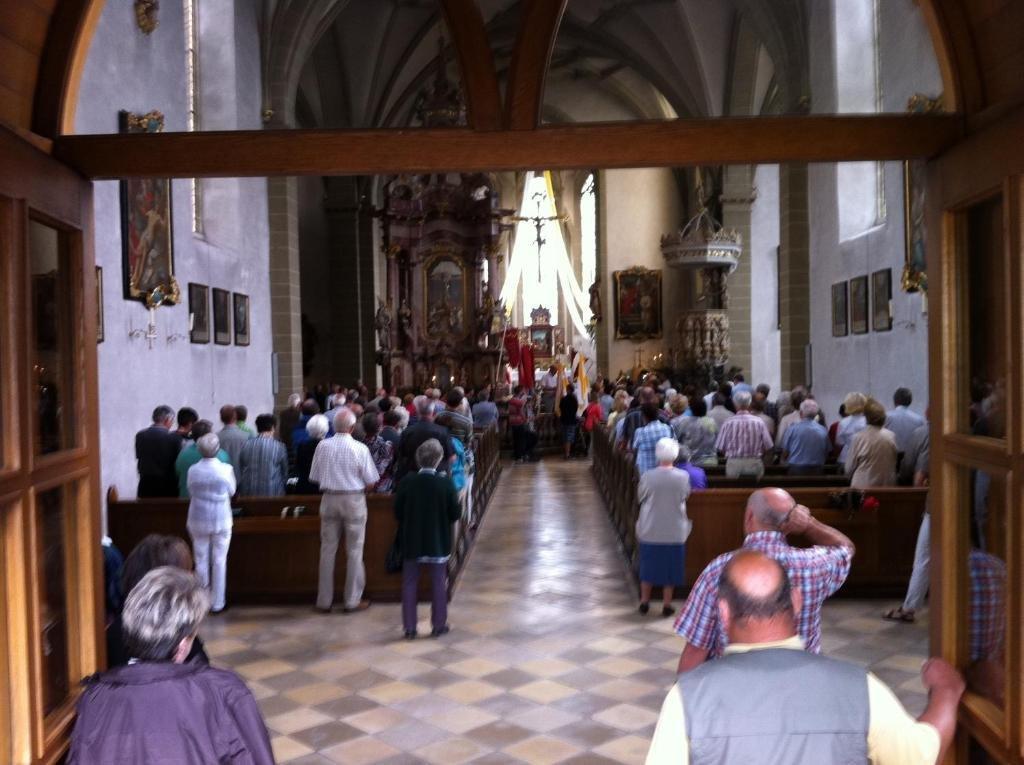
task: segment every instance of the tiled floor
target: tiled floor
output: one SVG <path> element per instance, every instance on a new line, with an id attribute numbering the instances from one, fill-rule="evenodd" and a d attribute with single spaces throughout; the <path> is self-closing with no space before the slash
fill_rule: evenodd
<path id="1" fill-rule="evenodd" d="M 260 701 L 279 761 L 293 763 L 539 763 L 642 763 L 664 693 L 673 681 L 682 641 L 671 633 L 670 620 L 637 615 L 614 539 L 586 462 L 549 461 L 506 469 L 449 612 L 453 632 L 438 640 L 403 641 L 398 604 L 379 604 L 357 615 L 317 615 L 309 608 L 236 608 L 205 623 L 202 631 L 214 663 L 240 672 Z M 825 651 L 871 666 L 917 714 L 925 698 L 916 674 L 928 644 L 925 625 L 888 624 L 877 617 L 888 604 L 875 601 L 835 601 L 825 607 Z M 421 606 L 420 634 L 429 634 L 427 606 Z"/>

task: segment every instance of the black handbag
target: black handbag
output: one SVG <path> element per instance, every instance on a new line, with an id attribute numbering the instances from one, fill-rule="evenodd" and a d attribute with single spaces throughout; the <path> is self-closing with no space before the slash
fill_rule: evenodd
<path id="1" fill-rule="evenodd" d="M 393 574 L 401 572 L 403 568 L 404 562 L 401 546 L 401 535 L 399 530 L 396 534 L 393 542 L 386 554 L 385 559 L 385 569 L 387 573 Z"/>

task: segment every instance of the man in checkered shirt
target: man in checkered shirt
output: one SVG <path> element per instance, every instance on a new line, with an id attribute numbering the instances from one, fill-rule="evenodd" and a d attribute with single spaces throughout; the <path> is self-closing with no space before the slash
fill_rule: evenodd
<path id="1" fill-rule="evenodd" d="M 726 456 L 726 477 L 754 476 L 760 479 L 764 473 L 763 455 L 773 448 L 774 443 L 765 423 L 750 411 L 753 399 L 749 392 L 741 391 L 732 395 L 737 412 L 720 426 L 715 448 Z"/>
<path id="2" fill-rule="evenodd" d="M 804 639 L 808 652 L 820 653 L 821 607 L 826 599 L 838 590 L 847 578 L 855 551 L 854 543 L 841 532 L 814 519 L 807 508 L 797 504 L 789 493 L 779 488 L 765 488 L 754 492 L 748 500 L 744 522 L 745 538 L 742 548 L 757 550 L 781 563 L 794 586 L 799 586 L 803 596 L 803 606 L 797 620 L 798 633 Z M 728 641 L 718 615 L 718 583 L 722 570 L 733 555 L 735 551 L 720 555 L 706 567 L 697 580 L 675 625 L 675 631 L 687 641 L 679 662 L 679 673 L 694 668 L 707 659 L 721 656 Z M 801 535 L 814 546 L 808 548 L 796 548 L 786 542 L 787 535 Z"/>

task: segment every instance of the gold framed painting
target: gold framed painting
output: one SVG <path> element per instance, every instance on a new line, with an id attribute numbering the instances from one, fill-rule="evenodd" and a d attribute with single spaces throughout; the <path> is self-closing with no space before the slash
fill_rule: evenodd
<path id="1" fill-rule="evenodd" d="M 661 338 L 663 333 L 662 320 L 662 274 L 660 270 L 654 270 L 641 267 L 634 267 L 626 270 L 614 272 L 615 333 L 617 339 L 627 339 L 640 340 Z"/>
<path id="2" fill-rule="evenodd" d="M 142 301 L 149 306 L 177 303 L 180 296 L 174 275 L 173 230 L 171 183 L 168 178 L 129 178 L 120 182 L 123 281 L 125 299 Z M 152 111 L 143 115 L 122 111 L 118 113 L 121 133 L 153 133 L 162 131 L 164 119 L 160 112 Z"/>

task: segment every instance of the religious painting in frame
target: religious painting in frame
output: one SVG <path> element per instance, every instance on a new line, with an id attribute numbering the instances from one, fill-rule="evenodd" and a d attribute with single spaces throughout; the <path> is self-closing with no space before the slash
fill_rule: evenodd
<path id="1" fill-rule="evenodd" d="M 893 324 L 891 309 L 892 291 L 892 278 L 890 269 L 883 269 L 872 273 L 871 279 L 872 329 L 876 332 L 891 331 Z"/>
<path id="2" fill-rule="evenodd" d="M 662 275 L 660 270 L 653 270 L 640 267 L 636 267 L 614 273 L 615 330 L 617 339 L 656 339 L 662 337 Z"/>
<path id="3" fill-rule="evenodd" d="M 171 183 L 168 178 L 130 178 L 120 182 L 123 281 L 125 299 L 142 301 L 151 307 L 165 303 L 176 304 L 180 298 L 178 285 L 174 277 Z M 160 112 L 152 111 L 142 115 L 121 111 L 118 116 L 121 133 L 153 133 L 162 131 L 164 118 Z"/>
<path id="4" fill-rule="evenodd" d="M 231 345 L 231 292 L 213 287 L 212 293 L 213 297 L 213 312 L 214 342 L 219 345 Z"/>
<path id="5" fill-rule="evenodd" d="M 190 338 L 191 343 L 204 344 L 209 343 L 210 337 L 209 286 L 190 282 L 188 286 Z"/>
<path id="6" fill-rule="evenodd" d="M 462 336 L 466 330 L 465 314 L 466 308 L 466 280 L 463 266 L 455 257 L 446 253 L 433 256 L 426 264 L 423 271 L 424 277 L 424 319 L 428 335 L 433 336 Z"/>
<path id="7" fill-rule="evenodd" d="M 864 334 L 869 331 L 868 322 L 868 307 L 869 303 L 868 288 L 868 279 L 866 275 L 851 279 L 849 284 L 850 326 L 852 334 Z"/>
<path id="8" fill-rule="evenodd" d="M 849 334 L 848 311 L 848 286 L 847 282 L 841 282 L 832 285 L 832 337 L 844 337 Z"/>
<path id="9" fill-rule="evenodd" d="M 250 343 L 250 301 L 248 295 L 237 293 L 233 293 L 234 341 L 237 346 L 248 346 Z"/>
<path id="10" fill-rule="evenodd" d="M 104 316 L 103 293 L 103 268 L 100 266 L 95 266 L 96 290 L 96 325 L 97 343 L 102 343 L 105 338 Z"/>
<path id="11" fill-rule="evenodd" d="M 926 201 L 926 160 L 905 160 L 903 165 L 904 187 L 905 261 L 901 278 L 901 287 L 906 293 L 927 292 L 925 207 Z"/>

